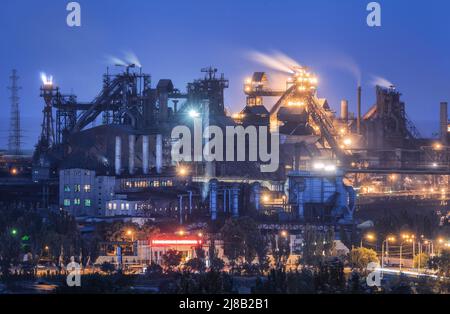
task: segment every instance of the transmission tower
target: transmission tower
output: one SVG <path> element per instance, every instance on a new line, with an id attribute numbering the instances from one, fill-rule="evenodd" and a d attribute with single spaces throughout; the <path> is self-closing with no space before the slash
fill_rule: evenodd
<path id="1" fill-rule="evenodd" d="M 18 92 L 22 88 L 18 86 L 18 79 L 17 72 L 14 68 L 10 77 L 11 81 L 11 86 L 7 88 L 11 91 L 10 101 L 11 101 L 10 121 L 10 125 L 8 145 L 9 154 L 16 155 L 21 155 L 21 131 L 20 120 L 19 99 Z"/>

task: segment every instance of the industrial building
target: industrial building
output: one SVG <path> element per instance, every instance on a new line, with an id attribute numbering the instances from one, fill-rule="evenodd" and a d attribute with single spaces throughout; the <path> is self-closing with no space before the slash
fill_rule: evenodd
<path id="1" fill-rule="evenodd" d="M 293 75 L 287 79 L 285 89 L 271 89 L 268 74 L 258 71 L 244 83 L 244 92 L 247 97 L 245 107 L 234 115 L 225 110 L 224 90 L 228 87 L 228 80 L 213 67 L 202 69 L 204 77 L 187 84 L 186 92 L 176 88 L 170 79 L 161 79 L 153 86 L 150 76 L 132 64 L 113 74 L 108 70 L 103 79 L 103 88 L 93 102 L 80 102 L 75 95 L 62 94 L 51 78 L 45 77 L 41 90 L 44 103 L 42 133 L 33 158 L 33 180 L 41 183 L 53 180 L 59 172 L 59 206 L 77 216 L 169 216 L 181 224 L 197 221 L 214 220 L 251 214 L 260 217 L 265 216 L 276 221 L 293 221 L 304 223 L 351 225 L 357 201 L 355 189 L 373 178 L 373 173 L 397 173 L 404 178 L 403 171 L 412 171 L 414 175 L 432 175 L 434 171 L 448 171 L 448 140 L 449 128 L 446 103 L 441 104 L 440 140 L 424 139 L 407 117 L 405 104 L 395 87 L 376 87 L 376 102 L 364 116 L 361 111 L 361 88 L 357 88 L 358 100 L 355 113 L 350 112 L 348 100 L 341 101 L 339 115 L 334 112 L 326 99 L 318 96 L 318 78 L 305 67 L 293 67 Z M 275 172 L 266 173 L 259 171 L 266 161 L 261 159 L 230 162 L 224 161 L 199 161 L 194 157 L 188 161 L 172 160 L 171 150 L 179 138 L 172 138 L 171 132 L 175 126 L 182 126 L 195 131 L 195 118 L 201 118 L 202 130 L 211 125 L 222 128 L 241 126 L 245 128 L 251 126 L 266 127 L 272 134 L 279 134 L 280 147 L 279 166 Z M 270 109 L 265 107 L 265 97 L 276 97 L 277 101 Z M 243 143 L 248 158 L 250 142 L 244 133 Z"/>

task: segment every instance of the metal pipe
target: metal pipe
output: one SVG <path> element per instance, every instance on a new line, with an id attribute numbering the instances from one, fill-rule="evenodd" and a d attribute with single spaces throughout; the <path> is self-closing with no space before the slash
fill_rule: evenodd
<path id="1" fill-rule="evenodd" d="M 210 204 L 211 220 L 214 221 L 217 219 L 217 181 L 213 180 L 211 181 L 210 182 Z"/>
<path id="2" fill-rule="evenodd" d="M 144 136 L 143 137 L 143 142 L 142 146 L 143 152 L 142 156 L 143 160 L 142 162 L 143 164 L 143 172 L 144 174 L 148 174 L 149 172 L 149 137 L 150 136 L 146 135 Z"/>
<path id="3" fill-rule="evenodd" d="M 361 134 L 361 104 L 362 90 L 361 86 L 358 86 L 357 101 L 357 133 L 360 134 Z"/>
<path id="4" fill-rule="evenodd" d="M 234 185 L 232 189 L 232 196 L 233 200 L 232 215 L 234 217 L 238 217 L 239 215 L 239 187 L 238 185 Z"/>
<path id="5" fill-rule="evenodd" d="M 121 173 L 121 149 L 122 143 L 121 138 L 120 136 L 116 136 L 115 143 L 115 173 L 118 177 Z"/>
<path id="6" fill-rule="evenodd" d="M 342 100 L 341 103 L 341 120 L 346 121 L 344 122 L 348 121 L 348 101 L 346 100 Z"/>
<path id="7" fill-rule="evenodd" d="M 183 196 L 181 195 L 179 195 L 179 222 L 181 226 L 183 223 Z"/>
<path id="8" fill-rule="evenodd" d="M 162 170 L 162 156 L 163 152 L 162 151 L 163 139 L 161 134 L 158 134 L 156 137 L 156 172 L 159 174 L 161 174 Z"/>
<path id="9" fill-rule="evenodd" d="M 448 103 L 446 102 L 441 102 L 440 105 L 440 139 L 443 145 L 447 145 L 448 124 Z"/>
<path id="10" fill-rule="evenodd" d="M 189 195 L 189 214 L 192 215 L 193 204 L 192 200 L 193 202 L 193 193 L 192 191 L 188 191 Z"/>
<path id="11" fill-rule="evenodd" d="M 129 168 L 129 173 L 130 175 L 134 175 L 135 163 L 135 143 L 136 139 L 135 135 L 129 135 Z"/>
<path id="12" fill-rule="evenodd" d="M 253 194 L 254 199 L 253 199 L 255 206 L 256 211 L 259 211 L 260 209 L 260 199 L 261 195 L 260 190 L 260 184 L 259 182 L 255 182 L 253 186 L 253 190 L 254 196 Z"/>
<path id="13" fill-rule="evenodd" d="M 227 203 L 227 189 L 224 189 L 223 196 L 223 210 L 225 214 L 227 211 L 227 207 L 226 209 Z"/>

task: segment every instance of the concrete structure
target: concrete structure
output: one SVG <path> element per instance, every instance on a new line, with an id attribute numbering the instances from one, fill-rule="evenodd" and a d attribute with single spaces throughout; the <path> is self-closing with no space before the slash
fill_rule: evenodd
<path id="1" fill-rule="evenodd" d="M 353 221 L 353 215 L 356 203 L 356 194 L 352 187 L 344 185 L 343 180 L 343 172 L 337 169 L 333 166 L 324 166 L 312 171 L 294 171 L 289 174 L 288 183 L 288 203 L 295 209 L 300 220 L 310 222 L 337 222 L 343 224 L 351 224 Z"/>
<path id="2" fill-rule="evenodd" d="M 114 191 L 116 182 L 114 177 L 106 176 L 97 176 L 95 171 L 84 169 L 64 169 L 59 171 L 59 201 L 60 207 L 75 216 L 99 216 L 104 215 L 107 201 L 114 197 Z"/>
<path id="3" fill-rule="evenodd" d="M 60 207 L 75 216 L 89 216 L 96 215 L 97 213 L 95 201 L 97 199 L 95 193 L 96 180 L 94 171 L 83 169 L 66 169 L 60 171 Z"/>

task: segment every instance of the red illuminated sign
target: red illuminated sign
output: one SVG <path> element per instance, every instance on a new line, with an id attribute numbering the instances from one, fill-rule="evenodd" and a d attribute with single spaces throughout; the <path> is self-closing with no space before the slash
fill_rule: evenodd
<path id="1" fill-rule="evenodd" d="M 159 239 L 157 240 L 153 240 L 151 241 L 152 245 L 159 246 L 182 245 L 189 245 L 193 246 L 200 245 L 202 244 L 202 240 L 192 239 Z"/>

